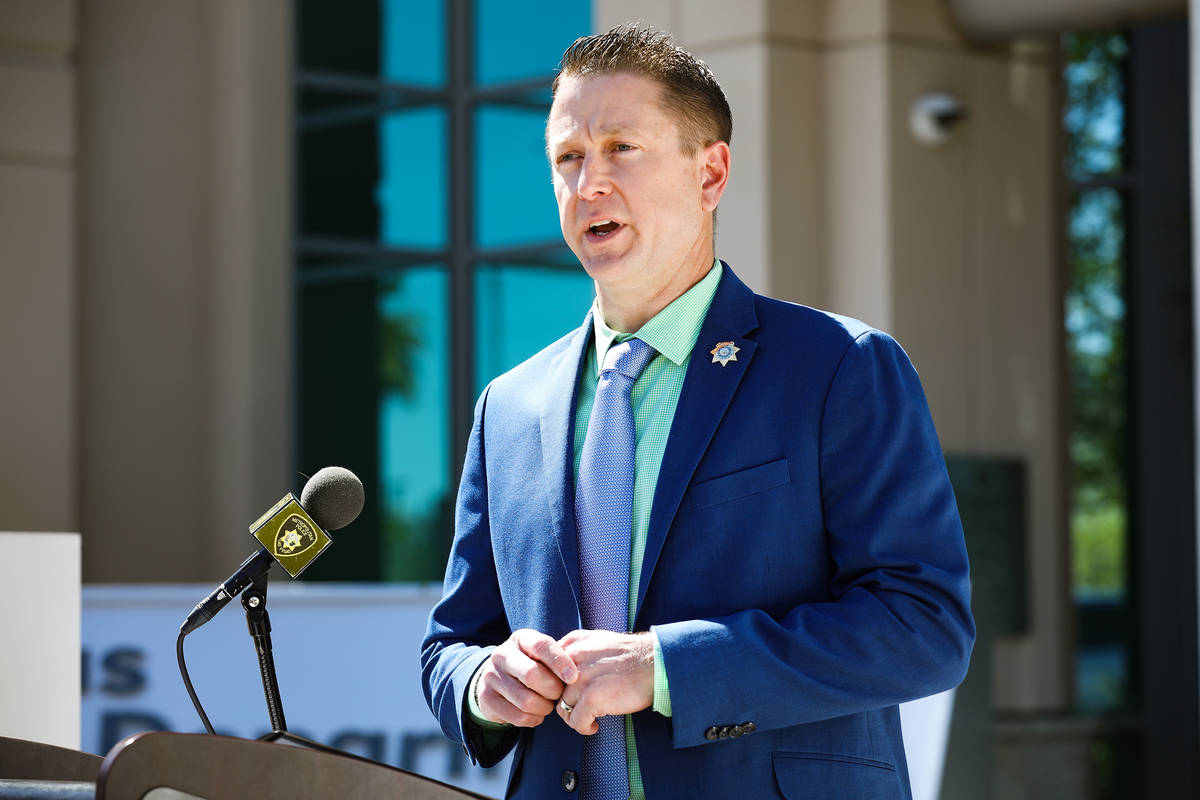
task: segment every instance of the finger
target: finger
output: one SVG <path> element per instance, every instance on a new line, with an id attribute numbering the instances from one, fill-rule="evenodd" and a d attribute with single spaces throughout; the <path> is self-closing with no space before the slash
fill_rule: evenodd
<path id="1" fill-rule="evenodd" d="M 578 678 L 578 671 L 574 662 L 559 643 L 554 639 L 544 634 L 532 631 L 521 631 L 521 636 L 516 639 L 521 651 L 531 658 L 547 666 L 555 676 L 565 684 L 573 683 Z"/>
<path id="2" fill-rule="evenodd" d="M 480 687 L 479 700 L 480 709 L 486 718 L 496 722 L 502 722 L 521 727 L 536 727 L 544 721 L 546 714 L 531 713 L 523 710 L 510 702 L 504 695 L 493 689 L 487 689 Z"/>
<path id="3" fill-rule="evenodd" d="M 589 631 L 580 629 L 575 629 L 558 640 L 558 643 L 562 648 L 567 649 L 573 644 L 583 639 L 588 635 Z"/>
<path id="4" fill-rule="evenodd" d="M 598 732 L 599 727 L 592 710 L 586 703 L 581 702 L 579 705 L 575 705 L 569 714 L 564 711 L 561 706 L 556 707 L 559 715 L 571 728 L 583 735 L 592 735 Z"/>
<path id="5" fill-rule="evenodd" d="M 567 697 L 567 691 L 564 691 L 563 697 L 555 705 L 555 711 L 561 719 L 569 725 L 573 710 L 574 704 L 578 700 L 569 700 Z"/>
<path id="6" fill-rule="evenodd" d="M 496 710 L 510 715 L 514 714 L 538 718 L 538 722 L 531 723 L 527 720 L 520 723 L 505 717 L 505 722 L 530 727 L 541 722 L 554 708 L 554 700 L 548 699 L 533 691 L 512 676 L 496 672 L 490 681 L 486 675 L 480 680 L 479 695 L 479 707 L 487 714 L 487 700 L 500 700 Z"/>
<path id="7" fill-rule="evenodd" d="M 565 723 L 570 724 L 569 718 L 571 713 L 570 709 L 570 704 L 564 706 L 564 702 L 561 698 L 560 701 L 555 704 L 555 712 Z"/>
<path id="8" fill-rule="evenodd" d="M 498 649 L 492 656 L 493 663 L 500 674 L 510 677 L 550 701 L 556 701 L 561 695 L 564 684 L 548 667 L 532 659 L 519 649 L 511 648 L 503 651 Z"/>

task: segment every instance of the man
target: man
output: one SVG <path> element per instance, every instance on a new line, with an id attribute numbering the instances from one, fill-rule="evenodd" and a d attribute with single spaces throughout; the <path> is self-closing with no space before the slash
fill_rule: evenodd
<path id="1" fill-rule="evenodd" d="M 596 303 L 581 327 L 493 382 L 479 399 L 459 492 L 455 534 L 442 600 L 432 613 L 422 655 L 426 698 L 448 737 L 463 743 L 472 760 L 489 766 L 517 747 L 507 794 L 512 797 L 700 798 L 713 797 L 909 798 L 897 703 L 953 687 L 965 673 L 974 636 L 962 533 L 940 450 L 916 373 L 895 341 L 859 322 L 754 295 L 713 253 L 713 217 L 729 176 L 731 120 L 726 100 L 708 68 L 657 32 L 625 27 L 577 41 L 564 55 L 545 134 L 564 238 L 596 285 Z"/>

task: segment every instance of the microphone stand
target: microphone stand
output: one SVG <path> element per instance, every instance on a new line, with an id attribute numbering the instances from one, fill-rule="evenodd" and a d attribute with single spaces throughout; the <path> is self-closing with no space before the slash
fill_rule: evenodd
<path id="1" fill-rule="evenodd" d="M 279 689 L 273 657 L 270 635 L 271 626 L 266 607 L 266 598 L 269 569 L 256 578 L 242 594 L 241 602 L 246 614 L 248 628 L 255 645 L 272 732 L 260 737 L 260 741 L 278 742 L 334 753 L 343 754 L 340 750 L 288 732 Z"/>

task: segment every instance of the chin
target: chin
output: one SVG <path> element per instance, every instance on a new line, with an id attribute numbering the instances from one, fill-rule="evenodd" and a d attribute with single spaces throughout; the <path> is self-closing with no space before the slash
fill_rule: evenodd
<path id="1" fill-rule="evenodd" d="M 633 260 L 627 256 L 615 256 L 602 255 L 580 260 L 587 274 L 595 280 L 610 280 L 619 275 L 637 269 Z"/>

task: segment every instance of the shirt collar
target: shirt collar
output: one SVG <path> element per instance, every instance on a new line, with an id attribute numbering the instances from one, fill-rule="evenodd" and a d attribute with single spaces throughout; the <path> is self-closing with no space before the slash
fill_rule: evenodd
<path id="1" fill-rule="evenodd" d="M 598 375 L 608 349 L 614 344 L 635 336 L 650 345 L 677 365 L 684 366 L 693 349 L 722 275 L 722 264 L 715 258 L 713 264 L 706 276 L 665 307 L 633 334 L 614 331 L 606 325 L 599 310 L 598 299 L 594 300 L 592 309 L 594 337 L 596 352 L 596 370 Z"/>

